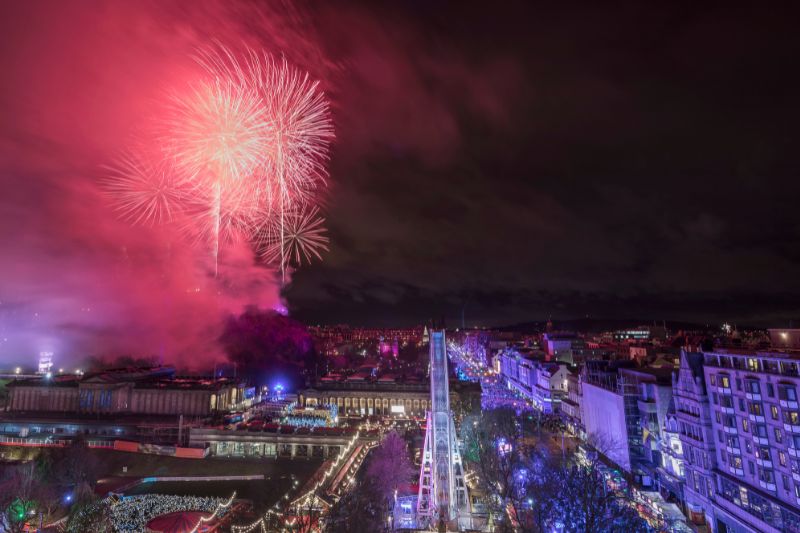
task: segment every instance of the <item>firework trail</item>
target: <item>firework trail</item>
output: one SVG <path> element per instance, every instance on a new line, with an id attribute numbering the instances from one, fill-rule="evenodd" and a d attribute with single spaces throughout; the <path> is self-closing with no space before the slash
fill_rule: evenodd
<path id="1" fill-rule="evenodd" d="M 255 91 L 235 81 L 217 76 L 194 85 L 185 97 L 172 97 L 166 126 L 167 134 L 164 139 L 165 149 L 193 186 L 193 199 L 201 199 L 210 209 L 198 211 L 206 215 L 211 227 L 211 232 L 202 232 L 203 220 L 197 221 L 202 233 L 211 233 L 216 272 L 221 241 L 223 218 L 238 218 L 228 216 L 241 210 L 248 180 L 262 164 L 268 146 L 265 134 L 267 126 L 265 110 L 260 97 Z"/>
<path id="2" fill-rule="evenodd" d="M 211 245 L 216 273 L 221 245 L 237 238 L 247 239 L 264 252 L 264 258 L 279 267 L 284 284 L 286 267 L 314 257 L 321 259 L 320 250 L 326 250 L 328 241 L 317 208 L 320 192 L 326 185 L 330 145 L 334 136 L 328 103 L 317 82 L 310 79 L 309 75 L 266 53 L 248 50 L 240 59 L 227 48 L 218 46 L 198 52 L 196 59 L 204 75 L 183 93 L 173 93 L 167 102 L 166 119 L 160 121 L 158 141 L 162 148 L 161 160 L 149 165 L 138 163 L 136 158 L 122 158 L 108 179 L 108 191 L 114 194 L 116 207 L 125 218 L 135 222 L 172 220 L 174 213 L 181 212 L 181 228 L 195 240 Z"/>
<path id="3" fill-rule="evenodd" d="M 112 197 L 114 207 L 121 218 L 135 225 L 158 225 L 172 221 L 180 209 L 181 199 L 181 189 L 185 184 L 181 182 L 180 175 L 169 160 L 155 160 L 132 153 L 126 153 L 120 157 L 114 165 L 107 168 L 109 175 L 102 183 L 105 192 Z"/>
<path id="4" fill-rule="evenodd" d="M 286 213 L 283 222 L 271 218 L 261 230 L 261 255 L 267 262 L 272 263 L 282 262 L 287 267 L 291 266 L 298 267 L 304 262 L 311 263 L 314 257 L 321 260 L 321 251 L 327 251 L 329 242 L 324 225 L 324 218 L 320 216 L 317 208 L 304 206 L 297 211 Z"/>
<path id="5" fill-rule="evenodd" d="M 227 79 L 236 80 L 241 86 L 252 88 L 261 96 L 268 123 L 266 134 L 269 146 L 264 163 L 266 181 L 263 186 L 266 195 L 271 199 L 270 208 L 277 208 L 281 246 L 281 255 L 278 262 L 283 281 L 289 258 L 284 254 L 288 215 L 293 211 L 301 210 L 305 204 L 313 204 L 317 189 L 325 186 L 330 145 L 334 136 L 328 103 L 319 87 L 319 83 L 310 79 L 309 75 L 290 66 L 284 57 L 278 60 L 266 53 L 260 54 L 250 50 L 243 61 L 239 61 L 227 48 L 221 47 L 215 51 L 206 51 L 198 56 L 198 61 L 206 70 Z"/>

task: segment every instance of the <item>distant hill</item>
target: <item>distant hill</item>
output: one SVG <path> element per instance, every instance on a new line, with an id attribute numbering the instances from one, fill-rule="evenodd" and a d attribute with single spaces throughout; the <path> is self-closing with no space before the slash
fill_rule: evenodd
<path id="1" fill-rule="evenodd" d="M 656 321 L 641 319 L 616 319 L 594 318 L 582 318 L 578 319 L 552 320 L 554 331 L 570 331 L 595 333 L 651 325 L 659 326 L 666 325 L 667 329 L 672 332 L 680 330 L 717 330 L 720 326 L 716 324 L 703 324 L 681 321 Z M 514 324 L 493 329 L 503 331 L 525 333 L 533 333 L 545 331 L 547 321 L 533 321 Z M 739 329 L 748 329 L 740 326 Z"/>

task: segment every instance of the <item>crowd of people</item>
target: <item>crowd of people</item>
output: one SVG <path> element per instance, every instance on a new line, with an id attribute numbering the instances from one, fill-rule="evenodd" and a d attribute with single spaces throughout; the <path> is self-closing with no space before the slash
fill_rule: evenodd
<path id="1" fill-rule="evenodd" d="M 125 497 L 111 507 L 112 522 L 116 531 L 121 532 L 140 532 L 145 531 L 147 523 L 154 518 L 166 514 L 178 512 L 197 511 L 211 513 L 218 511 L 218 516 L 222 516 L 226 510 L 222 505 L 226 502 L 224 498 L 149 494 Z"/>

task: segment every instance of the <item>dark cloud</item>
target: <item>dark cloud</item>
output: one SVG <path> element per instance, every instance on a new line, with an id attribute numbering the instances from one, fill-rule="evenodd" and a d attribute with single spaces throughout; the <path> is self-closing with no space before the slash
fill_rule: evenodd
<path id="1" fill-rule="evenodd" d="M 799 47 L 788 13 L 776 9 L 706 8 L 685 5 L 560 8 L 540 3 L 506 3 L 488 10 L 484 4 L 406 4 L 384 7 L 370 4 L 358 10 L 358 20 L 370 30 L 338 35 L 344 60 L 371 57 L 342 84 L 339 144 L 333 164 L 336 187 L 329 214 L 334 245 L 324 264 L 299 272 L 287 297 L 296 315 L 314 321 L 352 321 L 366 323 L 418 322 L 442 314 L 459 319 L 463 307 L 469 323 L 496 323 L 556 317 L 601 316 L 768 322 L 799 315 L 800 307 L 798 275 L 797 162 L 797 72 L 790 67 Z"/>

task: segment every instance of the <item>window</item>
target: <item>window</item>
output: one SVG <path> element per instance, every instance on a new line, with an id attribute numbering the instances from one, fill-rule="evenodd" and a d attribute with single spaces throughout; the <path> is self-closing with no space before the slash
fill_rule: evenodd
<path id="1" fill-rule="evenodd" d="M 747 453 L 752 453 L 752 446 L 750 440 L 745 440 L 745 446 Z"/>
<path id="2" fill-rule="evenodd" d="M 800 414 L 796 411 L 784 411 L 784 422 L 793 425 L 800 425 Z"/>
<path id="3" fill-rule="evenodd" d="M 738 391 L 741 391 L 742 389 L 742 381 L 740 378 L 736 378 L 736 387 Z"/>
<path id="4" fill-rule="evenodd" d="M 782 481 L 783 487 L 786 492 L 789 492 L 790 488 L 790 484 L 788 476 L 784 474 L 782 474 Z"/>
<path id="5" fill-rule="evenodd" d="M 730 463 L 734 468 L 738 469 L 742 469 L 743 465 L 741 457 L 736 456 L 732 456 L 731 463 Z"/>
<path id="6" fill-rule="evenodd" d="M 711 374 L 710 377 L 710 383 L 712 386 L 716 386 L 716 376 L 715 374 Z"/>
<path id="7" fill-rule="evenodd" d="M 722 430 L 718 430 L 718 440 L 719 442 L 723 442 L 724 440 L 724 438 Z"/>
<path id="8" fill-rule="evenodd" d="M 775 439 L 777 443 L 782 443 L 782 433 L 780 428 L 774 428 L 774 433 Z"/>
<path id="9" fill-rule="evenodd" d="M 770 383 L 768 383 L 766 384 L 767 396 L 771 398 L 774 397 L 774 386 Z"/>
<path id="10" fill-rule="evenodd" d="M 751 475 L 755 475 L 755 466 L 753 462 L 752 461 L 748 461 L 748 468 Z"/>
<path id="11" fill-rule="evenodd" d="M 757 424 L 755 427 L 754 434 L 762 438 L 767 438 L 767 432 L 766 425 L 762 424 Z"/>
<path id="12" fill-rule="evenodd" d="M 755 452 L 755 456 L 760 459 L 764 461 L 770 461 L 771 459 L 770 452 L 768 447 L 757 447 Z"/>
<path id="13" fill-rule="evenodd" d="M 775 483 L 774 471 L 770 469 L 759 469 L 759 479 L 766 483 Z"/>
<path id="14" fill-rule="evenodd" d="M 748 419 L 742 419 L 742 427 L 743 431 L 748 432 L 749 432 L 749 423 Z"/>
<path id="15" fill-rule="evenodd" d="M 778 417 L 779 412 L 777 406 L 771 404 L 770 408 L 771 416 L 773 420 L 778 420 L 779 416 Z"/>
<path id="16" fill-rule="evenodd" d="M 761 403 L 759 402 L 750 402 L 750 414 L 752 414 L 758 416 L 763 416 L 764 414 L 763 407 Z"/>
<path id="17" fill-rule="evenodd" d="M 781 400 L 788 401 L 797 401 L 797 394 L 796 389 L 794 386 L 786 384 L 778 384 L 778 395 Z"/>
<path id="18" fill-rule="evenodd" d="M 786 466 L 786 456 L 784 452 L 783 451 L 779 451 L 778 454 L 779 464 L 782 466 Z"/>
<path id="19" fill-rule="evenodd" d="M 739 410 L 741 411 L 745 411 L 745 405 L 744 400 L 740 398 L 739 401 Z"/>
<path id="20" fill-rule="evenodd" d="M 750 379 L 745 381 L 746 391 L 753 394 L 760 394 L 760 385 L 758 381 Z"/>

